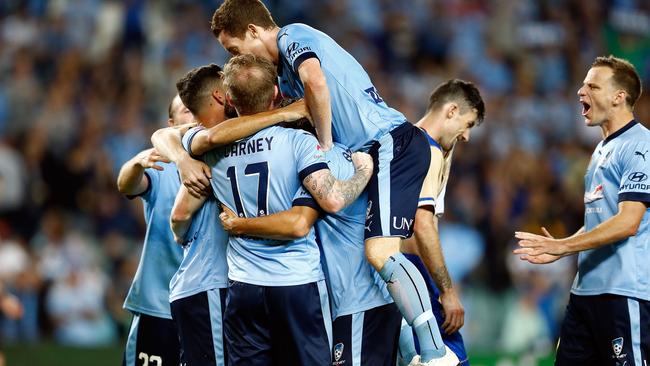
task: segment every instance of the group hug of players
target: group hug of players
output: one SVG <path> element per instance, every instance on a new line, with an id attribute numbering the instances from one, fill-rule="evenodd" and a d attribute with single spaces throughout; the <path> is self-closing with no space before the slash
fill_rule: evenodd
<path id="1" fill-rule="evenodd" d="M 221 45 L 234 56 L 223 68 L 213 64 L 194 69 L 176 83 L 178 94 L 169 107 L 169 126 L 152 135 L 153 148 L 140 153 L 122 166 L 117 185 L 123 194 L 143 199 L 147 230 L 141 260 L 124 306 L 134 314 L 124 356 L 124 365 L 389 365 L 469 365 L 459 330 L 463 323 L 464 311 L 448 275 L 440 247 L 437 222 L 444 210 L 444 196 L 455 142 L 469 140 L 470 129 L 482 122 L 486 108 L 475 85 L 455 78 L 436 87 L 430 96 L 426 113 L 418 123 L 409 123 L 401 113 L 387 106 L 359 63 L 327 35 L 302 23 L 278 27 L 263 4 L 257 0 L 226 0 L 213 15 L 211 29 Z M 280 99 L 303 99 L 280 107 Z"/>
<path id="2" fill-rule="evenodd" d="M 427 113 L 417 125 L 408 122 L 402 114 L 386 105 L 363 68 L 327 35 L 300 23 L 278 28 L 261 1 L 225 1 L 213 15 L 212 30 L 219 41 L 234 57 L 223 67 L 209 65 L 193 69 L 177 83 L 178 95 L 170 106 L 170 128 L 160 129 L 152 138 L 155 148 L 143 151 L 123 166 L 117 185 L 126 196 L 143 198 L 147 230 L 141 261 L 124 306 L 134 313 L 124 359 L 126 365 L 395 365 L 398 359 L 405 365 L 454 365 L 467 360 L 458 330 L 463 323 L 463 310 L 446 271 L 437 236 L 437 216 L 441 213 L 452 148 L 457 141 L 469 139 L 469 129 L 483 120 L 484 106 L 478 90 L 470 83 L 454 79 L 439 86 L 431 96 Z M 315 135 L 300 129 L 300 124 L 273 125 L 306 118 L 315 126 Z M 437 287 L 447 294 L 450 315 L 445 323 Z M 305 99 L 281 108 L 276 108 L 281 97 Z M 436 270 L 438 283 L 434 284 L 427 268 Z"/>

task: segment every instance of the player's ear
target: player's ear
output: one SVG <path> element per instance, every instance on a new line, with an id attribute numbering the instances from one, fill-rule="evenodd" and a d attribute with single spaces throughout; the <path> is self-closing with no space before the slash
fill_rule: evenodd
<path id="1" fill-rule="evenodd" d="M 169 118 L 167 124 L 168 122 L 168 127 L 172 127 L 174 126 L 174 122 L 172 118 Z"/>
<path id="2" fill-rule="evenodd" d="M 450 119 L 456 116 L 459 111 L 459 107 L 457 103 L 453 102 L 448 102 L 445 107 L 447 120 L 448 119 Z"/>
<path id="3" fill-rule="evenodd" d="M 258 38 L 259 34 L 256 25 L 252 24 L 248 24 L 247 28 L 248 30 L 251 34 L 252 38 Z"/>
<path id="4" fill-rule="evenodd" d="M 226 103 L 226 99 L 222 92 L 217 89 L 215 89 L 212 94 L 213 99 L 218 103 L 218 104 L 223 105 Z"/>
<path id="5" fill-rule="evenodd" d="M 622 89 L 620 89 L 616 91 L 613 102 L 614 106 L 618 106 L 618 105 L 626 103 L 626 99 L 627 95 L 626 91 Z"/>

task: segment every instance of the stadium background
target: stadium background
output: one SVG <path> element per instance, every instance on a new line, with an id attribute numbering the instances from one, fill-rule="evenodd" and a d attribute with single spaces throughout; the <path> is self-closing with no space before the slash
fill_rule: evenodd
<path id="1" fill-rule="evenodd" d="M 637 105 L 637 120 L 650 122 L 650 2 L 639 0 L 584 1 L 576 0 L 492 0 L 311 0 L 270 0 L 266 2 L 279 25 L 301 21 L 327 32 L 363 64 L 385 100 L 415 122 L 424 111 L 429 92 L 439 82 L 453 76 L 477 82 L 488 106 L 486 123 L 474 130 L 471 142 L 456 149 L 441 232 L 446 259 L 467 311 L 464 333 L 474 365 L 536 365 L 552 351 L 575 269 L 575 257 L 542 267 L 528 266 L 510 254 L 515 229 L 537 231 L 542 224 L 557 236 L 567 235 L 582 226 L 582 179 L 590 153 L 600 137 L 600 129 L 584 127 L 575 93 L 595 55 L 611 54 L 631 60 L 643 77 L 646 92 Z M 152 131 L 164 125 L 175 81 L 190 68 L 212 62 L 222 64 L 228 57 L 209 31 L 209 20 L 219 1 L 3 0 L 0 4 L 0 277 L 22 301 L 26 312 L 20 321 L 1 320 L 0 331 L 9 365 L 51 365 L 118 364 L 130 316 L 120 308 L 138 262 L 144 227 L 140 200 L 129 201 L 119 195 L 114 184 L 120 165 L 147 145 Z M 83 336 L 65 337 L 65 328 Z"/>

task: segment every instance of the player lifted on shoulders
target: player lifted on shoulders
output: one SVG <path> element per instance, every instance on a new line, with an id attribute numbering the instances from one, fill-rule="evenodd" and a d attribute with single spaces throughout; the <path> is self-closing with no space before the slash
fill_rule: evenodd
<path id="1" fill-rule="evenodd" d="M 264 5 L 258 0 L 227 0 L 214 12 L 211 28 L 221 44 L 232 54 L 254 54 L 273 62 L 277 66 L 281 92 L 288 97 L 305 97 L 322 147 L 329 149 L 335 140 L 355 150 L 367 150 L 374 158 L 374 172 L 368 188 L 369 195 L 366 238 L 366 258 L 387 283 L 391 294 L 408 323 L 413 324 L 422 344 L 422 360 L 429 365 L 454 363 L 444 360 L 445 350 L 433 315 L 424 280 L 415 267 L 399 252 L 400 240 L 411 236 L 420 192 L 430 161 L 430 152 L 426 138 L 420 130 L 407 121 L 401 113 L 391 108 L 384 102 L 365 71 L 355 59 L 327 35 L 304 24 L 291 24 L 279 29 Z"/>

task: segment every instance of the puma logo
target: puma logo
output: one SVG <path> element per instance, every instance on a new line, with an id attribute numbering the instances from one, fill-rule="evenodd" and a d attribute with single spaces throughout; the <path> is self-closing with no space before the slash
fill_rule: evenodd
<path id="1" fill-rule="evenodd" d="M 647 149 L 644 153 L 638 152 L 640 151 L 635 151 L 635 156 L 638 155 L 642 157 L 645 162 L 646 160 L 645 155 L 646 155 L 648 151 Z"/>

